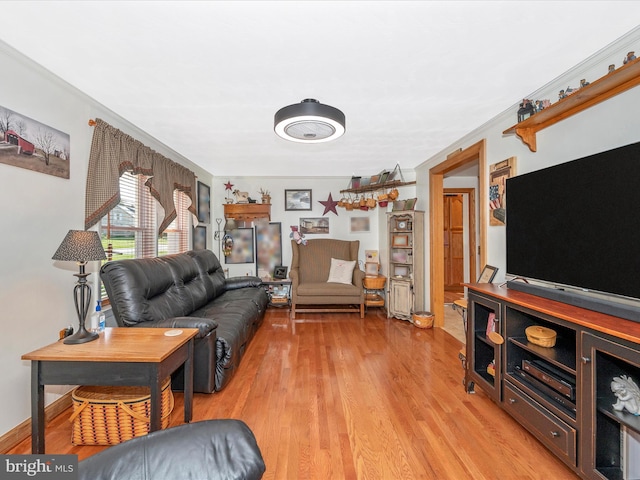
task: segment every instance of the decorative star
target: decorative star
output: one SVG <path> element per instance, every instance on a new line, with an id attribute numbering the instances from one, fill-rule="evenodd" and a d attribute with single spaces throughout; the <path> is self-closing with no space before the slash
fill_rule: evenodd
<path id="1" fill-rule="evenodd" d="M 223 185 L 225 185 L 225 190 L 232 190 L 232 189 L 234 185 L 229 181 Z"/>
<path id="2" fill-rule="evenodd" d="M 325 208 L 323 214 L 323 216 L 330 212 L 330 211 L 337 215 L 336 207 L 338 203 L 332 199 L 332 196 L 330 192 L 328 199 L 325 201 L 319 201 Z"/>

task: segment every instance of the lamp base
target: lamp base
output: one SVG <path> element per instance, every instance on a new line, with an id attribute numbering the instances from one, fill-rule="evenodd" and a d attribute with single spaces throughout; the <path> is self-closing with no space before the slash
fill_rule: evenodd
<path id="1" fill-rule="evenodd" d="M 95 340 L 99 338 L 99 334 L 94 332 L 90 332 L 85 329 L 81 328 L 78 332 L 67 337 L 63 341 L 64 344 L 80 344 L 89 342 Z"/>

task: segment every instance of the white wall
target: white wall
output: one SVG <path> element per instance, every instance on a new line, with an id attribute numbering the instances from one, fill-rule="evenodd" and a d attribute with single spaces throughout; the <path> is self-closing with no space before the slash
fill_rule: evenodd
<path id="1" fill-rule="evenodd" d="M 259 189 L 268 190 L 271 194 L 271 222 L 281 222 L 282 236 L 283 265 L 290 267 L 291 263 L 290 226 L 300 224 L 300 218 L 307 217 L 317 218 L 322 217 L 325 207 L 318 202 L 327 200 L 330 192 L 334 201 L 339 201 L 342 195 L 340 191 L 348 188 L 351 177 L 253 177 L 215 177 L 213 181 L 212 194 L 212 221 L 214 231 L 217 226 L 214 218 L 224 218 L 223 207 L 227 193 L 230 197 L 232 193 L 225 190 L 224 184 L 231 182 L 235 189 L 248 192 L 250 198 L 260 200 Z M 360 241 L 359 259 L 364 263 L 364 251 L 368 249 L 378 250 L 384 247 L 379 244 L 378 231 L 386 228 L 385 210 L 378 207 L 371 211 L 349 210 L 336 206 L 337 215 L 330 211 L 324 216 L 329 219 L 329 235 L 309 234 L 304 238 L 330 238 Z M 312 189 L 312 211 L 285 211 L 284 189 Z M 370 221 L 370 233 L 350 233 L 350 219 L 354 217 L 368 217 Z M 225 268 L 229 268 L 230 276 L 251 274 L 256 275 L 256 264 L 224 265 L 224 258 L 222 262 Z M 411 198 L 415 196 L 415 186 L 401 187 L 401 198 Z M 403 172 L 406 181 L 412 181 L 413 171 Z M 218 243 L 209 244 L 211 250 L 218 255 Z M 372 175 L 376 173 L 363 171 L 361 175 Z"/>
<path id="2" fill-rule="evenodd" d="M 517 174 L 522 174 L 628 144 L 640 141 L 640 116 L 636 115 L 640 103 L 640 87 L 636 87 L 538 132 L 537 137 L 537 152 L 533 152 L 515 135 L 501 134 L 516 123 L 519 99 L 513 99 L 517 102 L 509 109 L 446 148 L 416 168 L 420 196 L 427 198 L 429 189 L 428 182 L 430 168 L 445 161 L 447 154 L 459 148 L 465 149 L 483 139 L 487 141 L 487 164 L 492 164 L 513 156 L 517 157 Z M 606 74 L 608 65 L 613 63 L 619 68 L 627 52 L 635 49 L 640 43 L 640 27 L 628 34 L 615 43 L 606 47 L 574 68 L 532 93 L 528 98 L 535 99 L 551 99 L 554 104 L 557 100 L 557 92 L 569 86 L 578 86 L 581 78 L 592 81 Z M 498 267 L 499 271 L 494 282 L 504 281 L 506 267 L 505 246 L 505 226 L 488 226 L 487 245 L 487 263 Z M 484 199 L 478 199 L 478 203 L 482 209 Z M 428 287 L 426 294 L 428 306 L 430 299 Z M 488 186 L 488 177 L 480 180 Z M 426 272 L 429 272 L 428 257 Z"/>
<path id="3" fill-rule="evenodd" d="M 21 355 L 57 340 L 59 330 L 70 324 L 78 327 L 72 294 L 78 268 L 73 262 L 54 262 L 51 258 L 68 230 L 84 228 L 84 203 L 86 175 L 93 128 L 87 125 L 89 119 L 99 117 L 167 157 L 192 169 L 202 182 L 211 183 L 211 175 L 195 165 L 21 55 L 0 41 L 0 105 L 68 134 L 71 142 L 70 179 L 64 179 L 0 163 L 0 223 L 2 231 L 0 238 L 0 319 L 2 331 L 0 339 L 0 384 L 5 385 L 6 393 L 0 396 L 0 436 L 30 417 L 30 362 L 20 360 Z M 46 388 L 46 403 L 50 402 L 70 388 L 62 386 Z M 97 278 L 95 264 L 87 268 L 94 273 L 88 279 L 94 282 Z"/>

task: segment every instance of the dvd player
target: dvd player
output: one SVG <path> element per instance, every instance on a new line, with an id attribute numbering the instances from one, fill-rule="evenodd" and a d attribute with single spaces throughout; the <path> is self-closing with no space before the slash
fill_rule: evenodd
<path id="1" fill-rule="evenodd" d="M 529 374 L 516 365 L 513 374 L 514 378 L 521 383 L 531 387 L 541 393 L 550 398 L 558 404 L 571 412 L 575 414 L 576 410 L 576 404 L 567 397 L 561 394 Z"/>
<path id="2" fill-rule="evenodd" d="M 538 360 L 531 361 L 527 360 L 522 360 L 522 369 L 532 376 L 565 396 L 574 402 L 575 398 L 575 384 L 569 375 L 549 365 Z"/>

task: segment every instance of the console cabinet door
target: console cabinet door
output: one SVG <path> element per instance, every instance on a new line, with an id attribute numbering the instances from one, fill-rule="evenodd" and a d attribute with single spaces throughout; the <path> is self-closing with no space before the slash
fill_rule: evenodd
<path id="1" fill-rule="evenodd" d="M 637 478 L 640 467 L 640 416 L 635 415 L 625 408 L 619 410 L 613 406 L 619 403 L 618 398 L 612 390 L 612 382 L 617 378 L 625 377 L 632 380 L 636 385 L 640 384 L 640 351 L 635 346 L 583 332 L 581 362 L 583 381 L 583 411 L 581 431 L 586 433 L 582 436 L 582 471 L 587 478 L 598 479 L 628 479 Z M 634 391 L 632 386 L 628 391 Z M 621 385 L 625 382 L 616 382 Z"/>
<path id="2" fill-rule="evenodd" d="M 502 319 L 502 304 L 494 300 L 475 293 L 471 291 L 468 297 L 467 354 L 467 368 L 465 380 L 465 386 L 468 392 L 472 392 L 476 384 L 497 402 L 501 401 L 501 383 L 502 369 L 501 365 L 502 351 L 502 346 L 491 341 L 487 335 L 490 330 L 503 335 Z"/>

